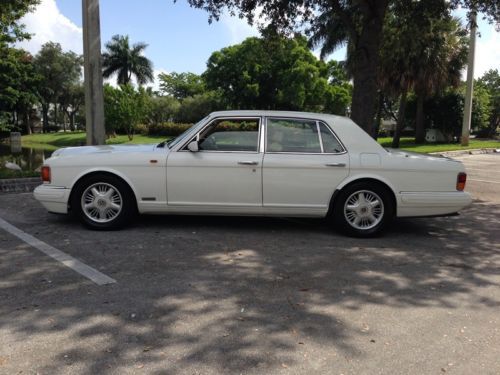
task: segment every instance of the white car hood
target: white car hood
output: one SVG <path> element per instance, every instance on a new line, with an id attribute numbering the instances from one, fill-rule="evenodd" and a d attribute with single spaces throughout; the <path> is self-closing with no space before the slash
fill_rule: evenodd
<path id="1" fill-rule="evenodd" d="M 52 157 L 68 156 L 90 154 L 99 154 L 120 153 L 124 153 L 147 152 L 152 151 L 158 146 L 155 144 L 146 144 L 140 145 L 133 144 L 129 145 L 113 145 L 91 146 L 70 147 L 59 149 L 53 152 Z M 166 144 L 163 148 L 167 148 Z"/>

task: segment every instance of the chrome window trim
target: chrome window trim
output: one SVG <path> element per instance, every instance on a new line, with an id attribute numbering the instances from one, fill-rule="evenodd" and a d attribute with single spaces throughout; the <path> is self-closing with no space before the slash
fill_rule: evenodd
<path id="1" fill-rule="evenodd" d="M 269 154 L 279 154 L 302 155 L 341 155 L 347 153 L 347 149 L 336 134 L 326 122 L 324 121 L 311 118 L 295 117 L 268 116 L 264 116 L 265 129 L 264 142 L 264 153 Z M 311 121 L 316 122 L 317 129 L 320 140 L 320 144 L 323 151 L 323 144 L 319 129 L 320 124 L 325 125 L 339 143 L 343 150 L 340 152 L 333 153 L 325 152 L 316 153 L 294 152 L 279 152 L 267 151 L 267 143 L 268 139 L 267 135 L 268 123 L 268 119 L 297 120 Z"/>
<path id="2" fill-rule="evenodd" d="M 319 121 L 316 121 L 316 127 L 319 139 L 320 147 L 322 155 L 323 154 L 325 153 L 324 151 L 324 147 L 323 143 L 322 134 L 321 136 Z"/>
<path id="3" fill-rule="evenodd" d="M 190 137 L 187 142 L 186 142 L 175 151 L 178 152 L 192 152 L 185 149 L 189 143 L 195 139 L 199 142 L 199 134 L 212 124 L 215 120 L 226 119 L 245 120 L 252 119 L 257 120 L 259 124 L 259 130 L 257 140 L 258 140 L 257 151 L 227 151 L 205 150 L 200 150 L 197 152 L 208 153 L 236 153 L 253 154 L 257 154 L 261 153 L 261 145 L 260 143 L 261 139 L 261 135 L 263 127 L 263 116 L 218 116 L 211 119 L 197 131 L 195 135 Z"/>

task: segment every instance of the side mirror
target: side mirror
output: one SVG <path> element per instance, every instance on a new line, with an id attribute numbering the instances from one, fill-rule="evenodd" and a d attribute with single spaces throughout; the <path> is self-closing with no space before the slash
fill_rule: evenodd
<path id="1" fill-rule="evenodd" d="M 198 152 L 199 150 L 198 143 L 195 139 L 194 141 L 190 142 L 187 147 L 189 151 L 194 152 Z"/>

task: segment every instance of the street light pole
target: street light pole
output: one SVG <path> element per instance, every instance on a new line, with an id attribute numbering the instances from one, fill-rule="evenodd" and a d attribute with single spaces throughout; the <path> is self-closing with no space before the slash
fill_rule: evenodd
<path id="1" fill-rule="evenodd" d="M 472 9 L 470 15 L 470 36 L 468 57 L 467 78 L 465 100 L 463 115 L 462 133 L 461 140 L 461 146 L 469 146 L 469 138 L 471 122 L 472 103 L 473 95 L 474 62 L 475 56 L 476 26 L 476 13 L 475 9 Z"/>
<path id="2" fill-rule="evenodd" d="M 100 145 L 105 143 L 104 109 L 103 86 L 101 59 L 100 25 L 99 8 L 99 0 L 82 0 L 83 22 L 84 79 L 85 91 L 86 127 L 86 139 L 87 145 Z"/>

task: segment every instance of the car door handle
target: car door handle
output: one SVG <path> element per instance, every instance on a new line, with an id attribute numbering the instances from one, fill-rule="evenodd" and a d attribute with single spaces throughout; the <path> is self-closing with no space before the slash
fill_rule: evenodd
<path id="1" fill-rule="evenodd" d="M 332 167 L 344 167 L 347 165 L 344 163 L 328 163 L 326 164 L 325 165 L 325 166 Z"/>
<path id="2" fill-rule="evenodd" d="M 238 164 L 243 165 L 258 165 L 258 162 L 256 161 L 238 161 Z"/>

